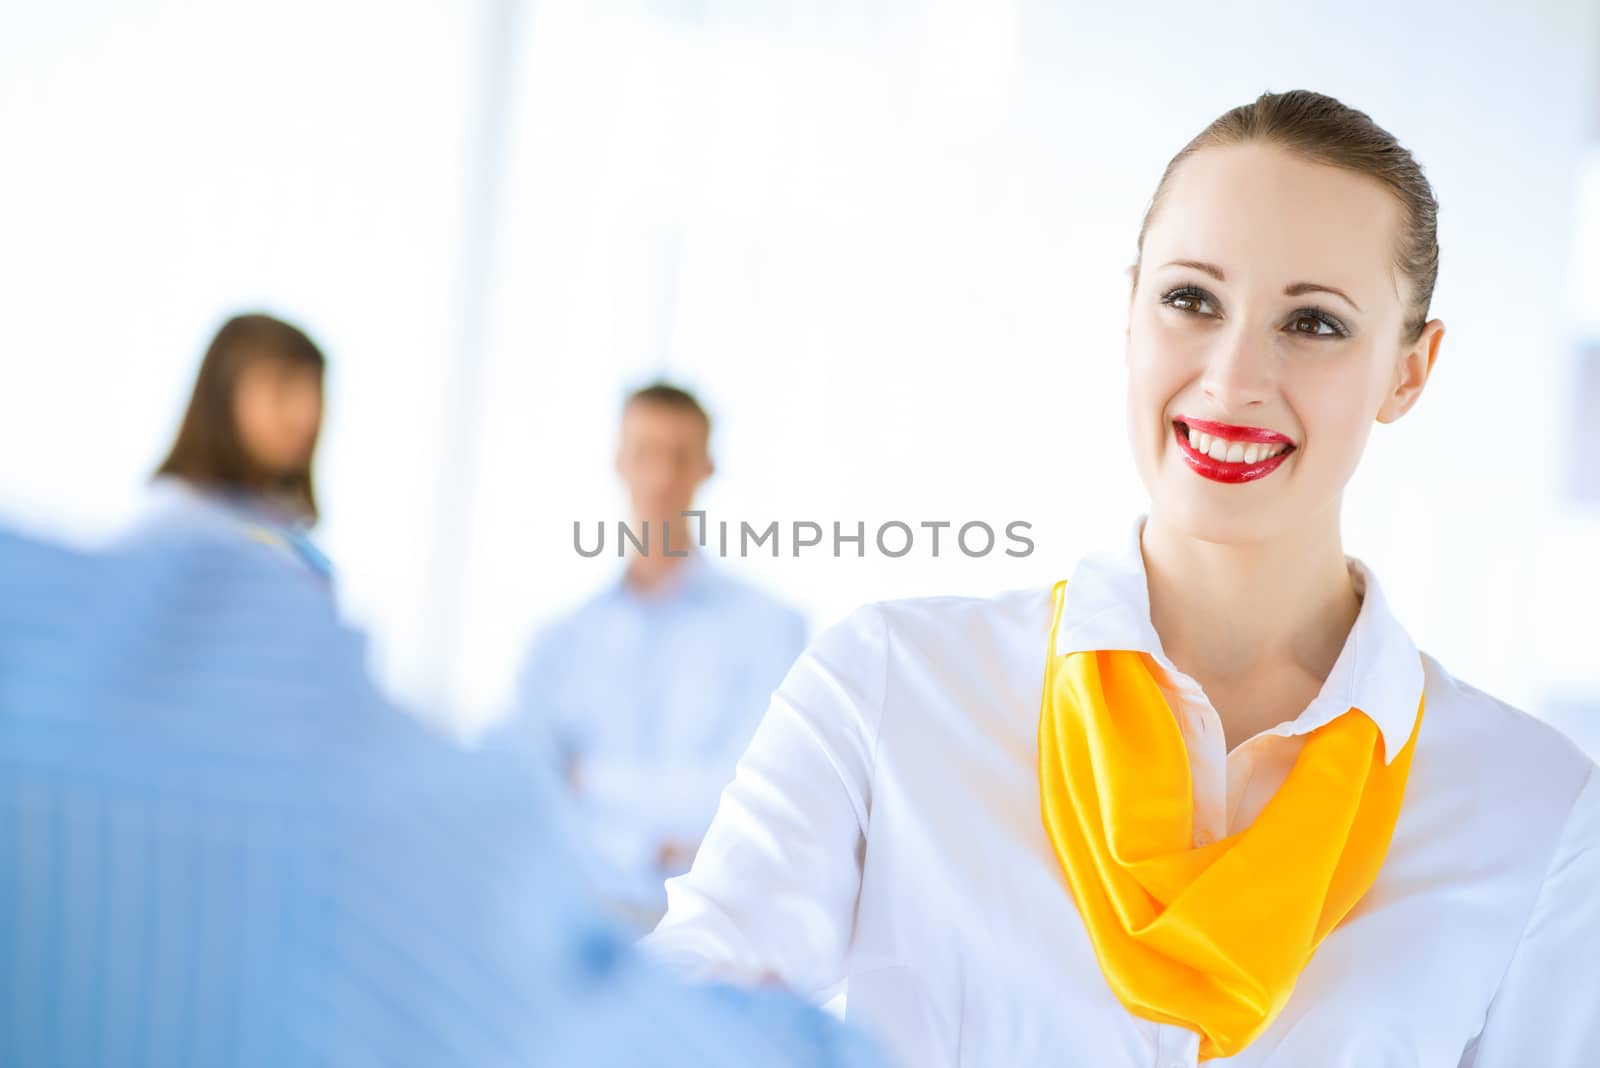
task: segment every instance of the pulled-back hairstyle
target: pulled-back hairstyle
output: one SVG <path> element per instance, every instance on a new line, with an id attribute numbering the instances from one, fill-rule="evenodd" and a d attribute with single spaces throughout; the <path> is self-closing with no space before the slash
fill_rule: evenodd
<path id="1" fill-rule="evenodd" d="M 1278 146 L 1310 162 L 1325 164 L 1372 177 L 1384 183 L 1401 203 L 1402 221 L 1395 252 L 1395 268 L 1411 281 L 1411 297 L 1403 327 L 1404 339 L 1408 344 L 1418 340 L 1425 326 L 1438 272 L 1437 201 L 1420 165 L 1406 148 L 1367 115 L 1328 96 L 1304 89 L 1280 93 L 1263 93 L 1254 102 L 1233 108 L 1216 119 L 1174 156 L 1161 177 L 1140 230 L 1137 247 L 1142 258 L 1143 240 L 1178 166 L 1193 153 L 1207 148 L 1261 143 Z M 1133 268 L 1133 282 L 1137 286 L 1138 262 Z"/>
<path id="2" fill-rule="evenodd" d="M 303 470 L 282 474 L 264 471 L 251 458 L 242 441 L 235 415 L 235 398 L 239 378 L 246 367 L 261 359 L 274 359 L 313 370 L 321 377 L 326 365 L 325 357 L 309 337 L 294 325 L 264 314 L 246 314 L 229 319 L 218 331 L 203 358 L 192 395 L 174 444 L 155 474 L 177 477 L 200 488 L 223 491 L 243 491 L 288 504 L 312 522 L 318 515 L 310 463 Z"/>

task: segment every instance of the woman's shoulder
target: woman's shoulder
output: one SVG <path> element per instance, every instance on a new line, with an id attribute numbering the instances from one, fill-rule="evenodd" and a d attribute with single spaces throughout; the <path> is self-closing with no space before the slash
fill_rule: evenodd
<path id="1" fill-rule="evenodd" d="M 1558 805 L 1571 804 L 1597 770 L 1595 761 L 1571 738 L 1546 721 L 1453 675 L 1432 655 L 1421 653 L 1424 666 L 1425 725 L 1431 726 L 1431 750 L 1457 765 L 1481 785 L 1492 783 L 1497 794 L 1507 791 L 1529 798 L 1542 795 Z"/>
<path id="2" fill-rule="evenodd" d="M 137 511 L 113 539 L 112 545 L 136 544 L 151 539 L 165 539 L 177 536 L 201 537 L 211 535 L 236 533 L 240 521 L 216 497 L 173 476 L 161 475 L 151 481 L 141 497 Z"/>
<path id="3" fill-rule="evenodd" d="M 918 748 L 926 753 L 940 729 L 969 740 L 977 732 L 1027 736 L 1029 709 L 1036 711 L 1049 636 L 1052 587 L 1043 586 L 982 596 L 943 595 L 879 600 L 862 604 L 819 632 L 791 667 L 775 699 L 813 719 L 813 731 L 828 737 L 848 723 L 847 735 L 869 740 L 861 743 L 875 753 L 884 737 L 905 737 L 885 724 L 914 722 Z"/>
<path id="4" fill-rule="evenodd" d="M 902 644 L 935 649 L 956 646 L 969 650 L 994 643 L 1031 642 L 1042 652 L 1050 627 L 1052 587 L 1046 585 L 1005 590 L 989 595 L 933 595 L 878 600 L 862 604 L 838 623 L 854 629 L 882 630 Z"/>
<path id="5" fill-rule="evenodd" d="M 217 543 L 228 545 L 243 541 L 260 545 L 327 580 L 332 572 L 327 560 L 310 540 L 293 526 L 273 522 L 241 500 L 233 500 L 175 477 L 162 475 L 151 481 L 133 518 L 107 539 L 107 548 L 124 549 L 146 546 L 197 546 Z"/>
<path id="6" fill-rule="evenodd" d="M 817 634 L 807 652 L 812 661 L 874 678 L 875 686 L 891 686 L 896 679 L 936 679 L 947 692 L 978 681 L 989 690 L 1037 687 L 1048 643 L 1052 609 L 1050 585 L 1010 590 L 987 596 L 943 595 L 878 600 L 863 604 Z"/>

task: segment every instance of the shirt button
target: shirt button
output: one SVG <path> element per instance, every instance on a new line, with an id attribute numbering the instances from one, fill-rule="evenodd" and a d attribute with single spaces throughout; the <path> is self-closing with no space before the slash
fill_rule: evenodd
<path id="1" fill-rule="evenodd" d="M 1203 847 L 1210 845 L 1215 840 L 1213 835 L 1206 831 L 1201 831 L 1196 834 L 1195 838 L 1196 846 Z"/>

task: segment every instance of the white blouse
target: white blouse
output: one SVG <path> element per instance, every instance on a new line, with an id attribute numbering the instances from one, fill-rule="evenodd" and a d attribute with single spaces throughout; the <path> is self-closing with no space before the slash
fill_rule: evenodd
<path id="1" fill-rule="evenodd" d="M 1049 587 L 986 598 L 938 597 L 867 604 L 819 635 L 787 674 L 738 768 L 690 873 L 667 883 L 669 911 L 644 947 L 694 976 L 779 981 L 822 1001 L 844 990 L 848 1012 L 901 1067 L 1067 1065 L 1157 1068 L 1197 1064 L 1197 1034 L 1130 1015 L 1108 989 L 1040 819 L 1036 741 L 1051 604 Z M 1322 691 L 1299 716 L 1225 751 L 1220 720 L 1199 686 L 1165 657 L 1150 618 L 1138 520 L 1119 553 L 1084 558 L 1069 578 L 1056 652 L 1121 647 L 1146 654 L 1179 720 L 1193 765 L 1197 844 L 1247 826 L 1284 778 L 1305 734 L 1355 705 L 1375 719 L 1392 754 L 1408 738 L 1423 685 L 1428 699 L 1403 809 L 1385 865 L 1373 888 L 1314 955 L 1283 1012 L 1247 1050 L 1214 1064 L 1259 1066 L 1565 1068 L 1600 1065 L 1600 776 L 1593 762 L 1556 730 L 1455 679 L 1416 648 L 1389 611 L 1374 576 L 1358 559 L 1346 558 L 1363 604 Z"/>

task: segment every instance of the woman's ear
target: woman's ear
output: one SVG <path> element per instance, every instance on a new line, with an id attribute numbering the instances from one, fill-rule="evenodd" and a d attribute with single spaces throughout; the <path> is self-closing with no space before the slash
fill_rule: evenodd
<path id="1" fill-rule="evenodd" d="M 1416 403 L 1434 366 L 1445 329 L 1441 320 L 1433 319 L 1425 325 L 1417 341 L 1402 352 L 1396 366 L 1396 376 L 1391 390 L 1384 398 L 1376 417 L 1379 423 L 1389 423 L 1398 419 Z"/>

